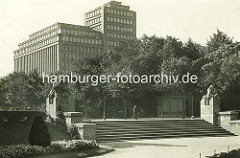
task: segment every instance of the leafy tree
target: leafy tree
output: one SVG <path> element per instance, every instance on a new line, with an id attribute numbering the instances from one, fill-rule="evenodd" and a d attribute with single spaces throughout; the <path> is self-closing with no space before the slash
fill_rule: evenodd
<path id="1" fill-rule="evenodd" d="M 210 37 L 210 39 L 207 43 L 207 51 L 205 54 L 205 58 L 208 62 L 203 66 L 205 85 L 214 85 L 214 91 L 220 95 L 222 102 L 221 106 L 222 110 L 227 110 L 240 109 L 239 99 L 236 95 L 240 93 L 240 88 L 239 83 L 240 85 L 239 73 L 240 67 L 239 50 L 239 42 L 233 42 L 233 38 L 228 37 L 226 34 L 218 30 L 217 29 L 217 33 Z"/>
<path id="2" fill-rule="evenodd" d="M 194 42 L 190 38 L 187 42 L 183 42 L 176 38 L 171 36 L 165 38 L 153 36 L 149 37 L 145 35 L 138 40 L 132 40 L 121 42 L 111 53 L 104 57 L 83 59 L 76 64 L 73 70 L 75 73 L 83 75 L 98 75 L 105 74 L 114 76 L 120 72 L 121 76 L 126 75 L 148 75 L 159 74 L 162 72 L 167 75 L 179 75 L 179 80 L 184 75 L 188 73 L 197 75 L 198 79 L 198 83 L 192 83 L 186 84 L 178 82 L 178 83 L 137 83 L 118 83 L 113 81 L 109 83 L 95 85 L 93 87 L 90 83 L 86 84 L 76 84 L 74 88 L 73 88 L 77 97 L 75 98 L 81 98 L 87 106 L 84 108 L 90 107 L 88 111 L 92 113 L 101 110 L 105 106 L 112 106 L 107 108 L 111 110 L 111 114 L 115 110 L 122 114 L 121 108 L 125 108 L 125 112 L 129 114 L 129 109 L 125 106 L 137 104 L 143 106 L 148 105 L 154 97 L 167 93 L 174 94 L 191 94 L 194 96 L 195 104 L 199 104 L 201 98 L 205 93 L 208 86 L 212 84 L 220 92 L 228 90 L 233 85 L 237 85 L 239 82 L 239 58 L 235 58 L 239 56 L 239 43 L 234 43 L 231 38 L 217 29 L 217 33 L 213 35 L 207 43 L 206 47 Z M 102 116 L 99 112 L 98 116 Z M 225 79 L 227 76 L 229 79 Z"/>
<path id="3" fill-rule="evenodd" d="M 214 35 L 210 36 L 210 40 L 206 42 L 208 43 L 207 44 L 208 52 L 212 52 L 218 50 L 220 46 L 231 44 L 233 42 L 233 38 L 229 37 L 228 36 L 228 35 L 221 31 L 217 29 L 217 33 L 213 33 L 213 34 Z"/>
<path id="4" fill-rule="evenodd" d="M 47 86 L 45 86 L 39 77 L 37 71 L 33 71 L 28 75 L 23 72 L 14 72 L 0 79 L 0 90 L 4 93 L 0 93 L 0 95 L 2 99 L 2 108 L 5 109 L 10 109 L 14 110 L 18 109 L 21 110 L 25 109 L 38 110 L 44 110 L 45 108 L 44 104 L 46 99 L 48 90 Z"/>
<path id="5" fill-rule="evenodd" d="M 100 75 L 104 73 L 103 70 L 105 66 L 105 62 L 103 58 L 104 57 L 98 57 L 96 58 L 86 58 L 74 64 L 73 69 L 72 71 L 77 75 L 82 77 L 81 79 L 82 81 L 86 80 L 85 81 L 84 83 L 77 83 L 73 85 L 72 89 L 75 96 L 78 100 L 82 100 L 84 103 L 84 109 L 86 113 L 92 114 L 93 118 L 95 115 L 95 117 L 101 115 L 101 109 L 103 106 L 105 100 L 106 92 L 104 88 L 105 84 L 97 84 L 97 80 L 98 81 L 96 76 L 92 79 L 96 81 L 96 84 L 92 82 L 91 81 L 89 77 L 89 82 L 83 77 L 87 77 L 87 75 L 92 75 L 90 76 L 96 75 Z"/>

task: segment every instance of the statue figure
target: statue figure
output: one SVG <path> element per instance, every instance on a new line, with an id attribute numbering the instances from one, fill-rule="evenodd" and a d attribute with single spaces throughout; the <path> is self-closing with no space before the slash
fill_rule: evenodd
<path id="1" fill-rule="evenodd" d="M 52 89 L 50 91 L 49 96 L 48 94 L 49 100 L 49 104 L 53 104 L 53 100 L 55 96 L 55 91 L 56 93 L 55 89 L 55 85 L 53 83 Z"/>
<path id="2" fill-rule="evenodd" d="M 217 94 L 216 95 L 214 89 L 213 85 L 210 85 L 207 90 L 207 94 L 205 96 L 205 105 L 209 105 L 209 102 L 211 98 L 216 96 Z"/>

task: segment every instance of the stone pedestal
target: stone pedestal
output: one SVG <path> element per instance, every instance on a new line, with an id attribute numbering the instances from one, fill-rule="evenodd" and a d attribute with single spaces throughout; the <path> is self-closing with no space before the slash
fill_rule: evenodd
<path id="1" fill-rule="evenodd" d="M 212 97 L 210 97 L 206 95 L 204 96 L 203 97 L 201 101 L 201 118 L 210 123 L 214 125 L 218 124 L 217 123 L 217 113 L 220 111 L 219 100 L 218 96 Z"/>
<path id="2" fill-rule="evenodd" d="M 82 123 L 82 122 L 84 115 L 82 112 L 66 112 L 62 113 L 64 114 L 66 121 L 67 126 L 69 127 L 73 124 Z"/>
<path id="3" fill-rule="evenodd" d="M 82 139 L 85 140 L 95 140 L 95 133 L 96 123 L 78 123 L 74 125 L 76 125 L 76 127 L 77 127 Z"/>
<path id="4" fill-rule="evenodd" d="M 57 115 L 57 111 L 68 112 L 76 111 L 75 110 L 75 101 L 73 97 L 74 96 L 70 94 L 67 96 L 65 96 L 62 92 L 58 90 L 54 90 L 49 95 L 46 100 L 46 111 L 51 118 L 56 119 Z"/>

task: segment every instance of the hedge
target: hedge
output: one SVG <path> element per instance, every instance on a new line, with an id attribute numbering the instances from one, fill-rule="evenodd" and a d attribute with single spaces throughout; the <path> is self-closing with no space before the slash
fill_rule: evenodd
<path id="1" fill-rule="evenodd" d="M 52 142 L 51 146 L 44 147 L 35 145 L 36 146 L 26 145 L 15 145 L 5 146 L 1 148 L 0 157 L 1 158 L 26 158 L 30 157 L 35 156 L 50 154 L 65 152 L 78 151 L 89 149 L 99 148 L 95 141 L 77 140 L 73 140 L 65 141 L 66 140 L 62 141 Z"/>

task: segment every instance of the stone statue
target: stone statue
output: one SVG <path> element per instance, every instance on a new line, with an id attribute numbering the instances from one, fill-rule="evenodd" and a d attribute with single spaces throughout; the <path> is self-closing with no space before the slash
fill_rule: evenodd
<path id="1" fill-rule="evenodd" d="M 218 94 L 215 93 L 213 85 L 210 85 L 207 90 L 207 94 L 205 96 L 205 104 L 208 105 L 209 105 L 209 103 L 210 99 L 216 96 Z"/>
<path id="2" fill-rule="evenodd" d="M 210 97 L 212 94 L 213 87 L 214 86 L 210 85 L 207 90 L 207 92 L 206 97 Z"/>
<path id="3" fill-rule="evenodd" d="M 55 85 L 53 83 L 52 89 L 50 91 L 49 96 L 48 94 L 49 100 L 49 104 L 53 104 L 53 100 L 55 96 L 55 91 L 56 93 L 55 89 Z"/>

